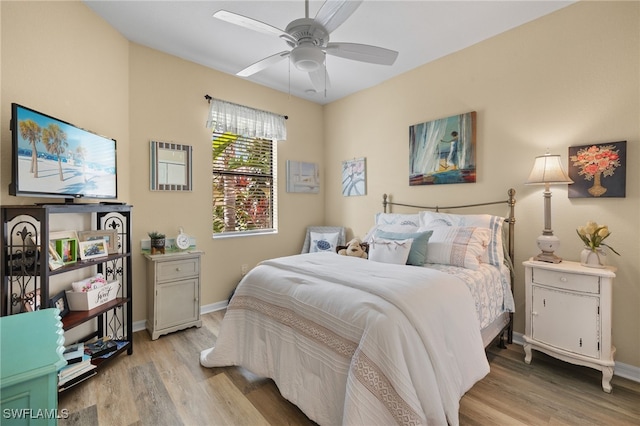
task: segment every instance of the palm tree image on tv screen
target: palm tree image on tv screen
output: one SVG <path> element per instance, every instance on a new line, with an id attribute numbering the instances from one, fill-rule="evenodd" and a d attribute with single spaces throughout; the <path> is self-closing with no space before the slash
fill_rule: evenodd
<path id="1" fill-rule="evenodd" d="M 10 191 L 12 195 L 24 195 L 75 198 L 117 198 L 116 153 L 116 141 L 93 133 L 60 120 L 13 103 L 12 133 L 14 154 L 13 163 L 13 181 Z"/>

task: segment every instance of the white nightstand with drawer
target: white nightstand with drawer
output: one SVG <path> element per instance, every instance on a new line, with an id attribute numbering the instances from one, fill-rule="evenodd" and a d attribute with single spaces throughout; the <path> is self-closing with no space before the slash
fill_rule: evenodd
<path id="1" fill-rule="evenodd" d="M 613 375 L 615 348 L 612 344 L 611 332 L 612 302 L 612 284 L 615 277 L 614 268 L 605 268 L 601 269 L 585 267 L 576 262 L 566 261 L 556 264 L 529 260 L 524 262 L 525 270 L 525 334 L 524 338 L 525 362 L 529 364 L 532 358 L 532 348 L 564 361 L 593 368 L 602 371 L 602 387 L 605 392 L 612 392 L 610 382 Z"/>
<path id="2" fill-rule="evenodd" d="M 147 259 L 147 316 L 146 327 L 153 341 L 164 334 L 195 326 L 200 328 L 202 324 L 200 317 L 200 259 L 203 252 L 182 252 L 169 254 L 151 255 L 144 255 Z"/>

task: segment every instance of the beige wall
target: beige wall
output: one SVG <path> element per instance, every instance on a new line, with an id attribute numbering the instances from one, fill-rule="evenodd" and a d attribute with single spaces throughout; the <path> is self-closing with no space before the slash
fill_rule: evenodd
<path id="1" fill-rule="evenodd" d="M 463 203 L 505 198 L 507 189 L 512 186 L 517 192 L 516 258 L 517 280 L 515 287 L 517 306 L 516 331 L 524 332 L 524 273 L 521 262 L 538 252 L 534 241 L 543 228 L 542 186 L 524 186 L 535 156 L 544 154 L 546 148 L 562 157 L 566 166 L 568 146 L 627 140 L 627 175 L 626 198 L 568 199 L 566 187 L 552 187 L 552 227 L 563 243 L 558 254 L 569 260 L 577 260 L 582 246 L 574 230 L 588 220 L 609 224 L 613 234 L 607 241 L 623 255 L 610 260 L 618 269 L 614 292 L 613 334 L 619 361 L 640 367 L 640 212 L 638 175 L 640 129 L 638 118 L 640 114 L 640 2 L 586 2 L 577 4 L 414 70 L 381 85 L 328 105 L 325 109 L 325 164 L 327 180 L 326 221 L 350 225 L 352 234 L 363 236 L 372 223 L 374 212 L 379 211 L 382 193 L 391 193 L 397 202 L 434 204 Z M 472 184 L 408 187 L 408 129 L 410 125 L 469 111 L 477 111 L 477 182 Z M 364 197 L 342 198 L 340 190 L 340 167 L 343 160 L 366 156 L 368 194 Z"/>
<path id="2" fill-rule="evenodd" d="M 119 199 L 129 200 L 130 165 L 128 153 L 129 135 L 129 114 L 128 41 L 80 2 L 1 2 L 2 15 L 1 78 L 1 103 L 0 107 L 1 151 L 0 201 L 4 204 L 30 204 L 38 199 L 8 196 L 8 185 L 11 180 L 11 134 L 9 128 L 12 101 L 21 104 L 117 140 L 118 147 Z"/>
<path id="3" fill-rule="evenodd" d="M 181 226 L 198 240 L 198 247 L 204 250 L 202 305 L 223 301 L 240 277 L 241 264 L 254 265 L 263 258 L 297 253 L 307 224 L 345 224 L 356 236 L 365 234 L 379 206 L 382 192 L 392 193 L 397 201 L 436 202 L 480 201 L 503 196 L 509 186 L 517 189 L 517 237 L 516 331 L 524 331 L 523 271 L 520 262 L 536 253 L 535 239 L 542 228 L 542 188 L 523 186 L 535 156 L 549 149 L 566 159 L 568 146 L 627 139 L 628 165 L 638 164 L 640 77 L 640 5 L 636 2 L 590 2 L 580 3 L 398 77 L 379 86 L 323 107 L 130 43 L 78 1 L 68 2 L 0 2 L 1 19 L 0 194 L 2 204 L 31 203 L 38 200 L 7 196 L 7 186 L 10 180 L 10 104 L 15 101 L 118 139 L 119 198 L 134 205 L 134 249 L 149 230 L 156 229 L 171 235 Z M 279 203 L 279 235 L 211 240 L 209 136 L 203 125 L 208 108 L 203 94 L 289 116 L 287 141 L 278 143 Z M 627 168 L 627 196 L 623 199 L 568 199 L 566 188 L 553 188 L 553 229 L 563 242 L 559 255 L 575 261 L 581 247 L 573 229 L 590 219 L 609 224 L 613 232 L 609 241 L 623 256 L 611 260 L 618 268 L 614 299 L 614 338 L 618 351 L 616 360 L 640 367 L 640 237 L 640 210 L 637 168 Z M 478 183 L 415 188 L 408 186 L 408 125 L 473 110 L 478 112 Z M 190 193 L 153 193 L 149 189 L 149 141 L 153 139 L 194 145 L 194 191 Z M 288 194 L 283 190 L 286 159 L 320 162 L 322 183 L 321 195 Z M 368 196 L 342 198 L 340 186 L 340 162 L 357 157 L 367 157 Z M 142 255 L 134 255 L 134 321 L 146 318 L 144 261 Z"/>
<path id="4" fill-rule="evenodd" d="M 197 238 L 197 247 L 205 252 L 202 264 L 202 305 L 224 301 L 241 277 L 241 265 L 246 263 L 250 267 L 267 258 L 300 253 L 306 225 L 323 223 L 323 195 L 285 193 L 285 160 L 296 160 L 322 163 L 322 108 L 318 105 L 218 72 L 133 43 L 130 48 L 130 65 L 131 157 L 137 160 L 134 167 L 136 177 L 131 183 L 132 201 L 135 211 L 134 239 L 137 244 L 149 231 L 158 230 L 166 233 L 168 237 L 174 237 L 181 225 L 186 233 Z M 236 238 L 212 239 L 211 198 L 211 131 L 204 127 L 209 109 L 205 94 L 224 100 L 288 116 L 287 126 L 288 136 L 287 141 L 278 142 L 278 186 L 279 234 Z M 149 191 L 149 144 L 150 140 L 173 142 L 192 145 L 194 150 L 193 181 L 194 191 L 185 193 Z M 134 258 L 135 283 L 145 280 L 144 264 L 141 255 Z M 136 319 L 144 318 L 143 296 L 140 292 L 135 305 Z"/>
<path id="5" fill-rule="evenodd" d="M 198 248 L 206 253 L 203 259 L 202 306 L 224 301 L 241 277 L 241 265 L 253 266 L 265 258 L 292 254 L 300 252 L 306 226 L 323 224 L 323 187 L 319 195 L 285 193 L 285 165 L 287 159 L 320 163 L 322 174 L 323 150 L 322 106 L 317 105 L 129 42 L 79 1 L 65 2 L 0 2 L 2 14 L 1 115 L 1 150 L 0 203 L 5 204 L 26 204 L 51 200 L 9 196 L 7 188 L 10 181 L 11 136 L 9 130 L 10 104 L 16 102 L 116 139 L 118 143 L 119 200 L 133 204 L 134 252 L 149 230 L 158 230 L 175 237 L 180 226 L 197 240 Z M 289 116 L 287 141 L 278 142 L 279 230 L 278 234 L 228 239 L 212 239 L 210 134 L 204 126 L 208 110 L 205 95 Z M 149 140 L 173 141 L 194 146 L 194 191 L 187 193 L 149 191 Z M 146 277 L 144 256 L 134 253 L 134 322 L 146 319 Z M 59 229 L 73 229 L 74 218 L 70 222 L 56 224 Z"/>

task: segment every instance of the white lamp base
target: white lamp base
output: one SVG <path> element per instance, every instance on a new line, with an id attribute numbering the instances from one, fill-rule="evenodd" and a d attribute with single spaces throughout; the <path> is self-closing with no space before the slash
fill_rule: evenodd
<path id="1" fill-rule="evenodd" d="M 556 236 L 552 235 L 546 235 L 542 234 L 537 239 L 537 243 L 538 247 L 542 252 L 533 258 L 534 260 L 546 262 L 551 263 L 560 263 L 562 259 L 554 254 L 555 250 L 559 249 L 560 245 L 560 241 Z"/>

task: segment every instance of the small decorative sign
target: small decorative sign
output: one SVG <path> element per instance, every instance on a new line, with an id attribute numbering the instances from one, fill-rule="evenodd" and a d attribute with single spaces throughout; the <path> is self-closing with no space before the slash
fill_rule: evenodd
<path id="1" fill-rule="evenodd" d="M 79 292 L 67 291 L 66 294 L 69 305 L 69 309 L 73 311 L 80 311 L 89 310 L 115 299 L 120 287 L 119 281 L 115 281 L 86 292 Z"/>

